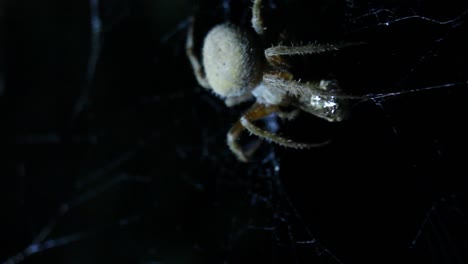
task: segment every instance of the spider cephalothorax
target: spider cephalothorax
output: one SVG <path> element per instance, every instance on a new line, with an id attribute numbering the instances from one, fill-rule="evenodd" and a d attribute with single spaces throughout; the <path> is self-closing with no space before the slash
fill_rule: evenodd
<path id="1" fill-rule="evenodd" d="M 202 64 L 198 59 L 193 50 L 193 23 L 189 30 L 186 46 L 188 57 L 194 70 L 195 75 L 200 85 L 212 91 L 225 100 L 226 104 L 230 106 L 255 98 L 256 102 L 229 131 L 227 137 L 227 144 L 240 161 L 247 161 L 249 156 L 254 150 L 250 150 L 248 155 L 237 142 L 242 131 L 246 129 L 259 137 L 276 143 L 283 146 L 295 148 L 308 148 L 323 145 L 323 143 L 315 144 L 298 143 L 291 140 L 259 128 L 252 122 L 274 113 L 284 116 L 291 116 L 290 114 L 281 112 L 280 106 L 292 106 L 332 122 L 346 119 L 348 111 L 348 98 L 336 95 L 340 89 L 335 80 L 321 80 L 315 83 L 303 83 L 293 80 L 293 76 L 288 70 L 282 56 L 313 54 L 337 50 L 350 44 L 338 45 L 322 45 L 316 44 L 300 46 L 275 46 L 265 49 L 261 47 L 261 39 L 264 34 L 264 28 L 260 10 L 262 0 L 255 0 L 252 9 L 252 26 L 257 36 L 233 24 L 227 23 L 218 25 L 211 29 L 205 38 L 202 50 Z"/>

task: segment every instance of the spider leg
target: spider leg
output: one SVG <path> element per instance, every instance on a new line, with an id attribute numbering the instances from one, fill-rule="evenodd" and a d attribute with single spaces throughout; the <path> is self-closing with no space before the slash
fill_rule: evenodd
<path id="1" fill-rule="evenodd" d="M 227 135 L 227 143 L 230 149 L 236 156 L 239 160 L 243 162 L 247 162 L 251 156 L 259 146 L 260 144 L 256 145 L 247 152 L 242 149 L 238 142 L 238 139 L 242 133 L 246 128 L 242 123 L 242 119 L 245 117 L 252 121 L 260 119 L 278 111 L 279 111 L 278 106 L 268 106 L 256 103 L 255 103 L 233 126 L 230 130 Z M 259 128 L 258 130 L 264 131 Z"/>
<path id="2" fill-rule="evenodd" d="M 366 99 L 362 96 L 350 95 L 345 94 L 341 92 L 336 92 L 340 90 L 338 85 L 335 81 L 329 80 L 322 80 L 319 82 L 303 82 L 292 80 L 292 75 L 287 75 L 283 72 L 278 72 L 276 73 L 268 73 L 264 74 L 263 79 L 264 84 L 271 87 L 275 87 L 286 91 L 292 96 L 302 98 L 311 98 L 312 96 L 335 97 L 342 99 Z"/>
<path id="3" fill-rule="evenodd" d="M 287 46 L 281 45 L 270 47 L 265 50 L 265 56 L 268 62 L 274 65 L 281 64 L 280 56 L 302 55 L 306 55 L 321 54 L 319 53 L 338 51 L 339 49 L 351 46 L 364 44 L 360 42 L 354 43 L 353 41 L 352 43 L 334 44 L 315 44 L 292 46 Z"/>
<path id="4" fill-rule="evenodd" d="M 263 35 L 265 27 L 264 29 L 263 19 L 261 15 L 261 10 L 262 0 L 254 0 L 252 8 L 252 17 L 251 21 L 253 29 L 255 30 L 258 35 Z"/>
<path id="5" fill-rule="evenodd" d="M 228 133 L 227 136 L 227 144 L 232 153 L 241 161 L 243 162 L 247 162 L 248 158 L 246 154 L 242 149 L 242 148 L 237 141 L 241 134 L 244 129 L 244 128 L 240 122 L 241 121 L 237 121 L 231 128 Z"/>
<path id="6" fill-rule="evenodd" d="M 186 43 L 186 53 L 192 66 L 195 76 L 200 86 L 201 86 L 208 89 L 211 87 L 210 86 L 206 78 L 204 70 L 202 66 L 201 65 L 199 58 L 195 55 L 194 48 L 194 18 L 191 18 L 191 22 L 188 29 Z"/>
<path id="7" fill-rule="evenodd" d="M 278 105 L 267 105 L 255 103 L 240 119 L 230 130 L 227 135 L 227 142 L 230 149 L 237 157 L 240 161 L 247 162 L 250 155 L 254 152 L 256 148 L 248 154 L 243 151 L 242 148 L 237 141 L 244 129 L 264 140 L 270 141 L 282 146 L 299 149 L 324 146 L 330 142 L 328 141 L 316 144 L 299 143 L 264 130 L 255 125 L 253 121 L 261 119 L 273 113 L 280 112 Z"/>
<path id="8" fill-rule="evenodd" d="M 265 54 L 267 57 L 271 56 L 294 55 L 314 54 L 318 54 L 326 52 L 332 52 L 346 47 L 358 45 L 362 45 L 362 42 L 349 42 L 351 43 L 333 44 L 317 44 L 317 43 L 305 45 L 292 46 L 288 46 L 280 45 L 271 47 L 265 50 Z"/>
<path id="9" fill-rule="evenodd" d="M 268 73 L 263 76 L 263 82 L 266 86 L 285 91 L 292 99 L 293 97 L 292 103 L 304 111 L 331 122 L 336 122 L 344 120 L 349 117 L 349 110 L 356 102 L 363 101 L 369 98 L 367 95 L 351 95 L 343 93 L 336 81 L 330 80 L 322 80 L 319 82 L 302 82 L 289 79 L 285 79 L 282 72 L 277 73 Z"/>

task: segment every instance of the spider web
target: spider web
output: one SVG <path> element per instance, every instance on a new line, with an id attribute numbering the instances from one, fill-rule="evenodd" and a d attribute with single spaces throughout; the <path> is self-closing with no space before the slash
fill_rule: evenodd
<path id="1" fill-rule="evenodd" d="M 466 186 L 463 177 L 467 130 L 463 127 L 468 76 L 466 42 L 468 5 L 462 1 L 433 5 L 427 1 L 345 1 L 341 3 L 326 1 L 264 1 L 265 21 L 271 34 L 285 32 L 291 42 L 316 42 L 364 41 L 364 45 L 339 52 L 298 60 L 297 75 L 306 79 L 333 77 L 352 93 L 373 95 L 355 105 L 351 120 L 334 125 L 307 115 L 286 123 L 271 117 L 265 121 L 266 126 L 298 140 L 314 142 L 331 139 L 332 143 L 324 148 L 299 151 L 263 144 L 252 163 L 242 164 L 236 161 L 225 145 L 226 130 L 249 105 L 227 109 L 220 99 L 196 85 L 184 51 L 186 20 L 196 3 L 199 20 L 197 42 L 212 25 L 227 20 L 248 26 L 250 1 L 117 1 L 91 0 L 79 3 L 20 1 L 0 2 L 5 9 L 0 53 L 6 57 L 0 66 L 0 101 L 3 124 L 2 144 L 5 158 L 1 170 L 2 210 L 0 263 L 252 263 L 392 263 L 403 258 L 416 263 L 464 263 L 468 260 Z"/>

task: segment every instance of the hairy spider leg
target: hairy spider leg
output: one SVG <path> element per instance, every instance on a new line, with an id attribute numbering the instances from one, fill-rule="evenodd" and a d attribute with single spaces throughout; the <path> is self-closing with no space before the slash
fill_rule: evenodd
<path id="1" fill-rule="evenodd" d="M 289 66 L 285 59 L 285 56 L 321 54 L 327 52 L 333 52 L 346 47 L 364 44 L 361 42 L 350 42 L 352 43 L 334 44 L 313 44 L 297 46 L 289 46 L 279 45 L 266 49 L 264 53 L 265 57 L 272 69 L 273 70 L 263 75 L 263 80 L 266 85 L 278 87 L 287 91 L 290 95 L 297 96 L 304 96 L 309 97 L 314 95 L 331 96 L 339 97 L 345 99 L 362 99 L 362 96 L 350 96 L 333 92 L 338 87 L 334 81 L 328 80 L 323 80 L 319 82 L 308 82 L 302 83 L 293 79 L 293 75 L 287 71 L 278 69 L 288 68 Z"/>
<path id="2" fill-rule="evenodd" d="M 192 16 L 188 30 L 188 32 L 186 42 L 186 51 L 187 57 L 188 57 L 194 71 L 195 76 L 200 86 L 205 87 L 203 88 L 209 89 L 211 88 L 206 78 L 206 75 L 198 57 L 195 55 L 194 48 L 194 19 Z"/>
<path id="3" fill-rule="evenodd" d="M 242 149 L 238 142 L 238 138 L 239 138 L 244 129 L 243 125 L 239 122 L 241 121 L 239 119 L 230 129 L 228 133 L 227 134 L 227 144 L 232 153 L 236 156 L 239 161 L 246 162 L 249 160 L 247 155 Z"/>
<path id="4" fill-rule="evenodd" d="M 288 46 L 280 45 L 271 47 L 266 49 L 264 53 L 267 60 L 272 66 L 285 66 L 285 63 L 281 56 L 306 55 L 321 54 L 321 53 L 337 51 L 343 48 L 356 45 L 361 45 L 364 43 L 358 42 L 350 42 L 352 43 L 334 44 L 315 44 L 292 46 Z"/>
<path id="5" fill-rule="evenodd" d="M 243 125 L 241 123 L 239 119 L 231 128 L 228 133 L 227 136 L 227 144 L 232 153 L 236 156 L 238 160 L 244 162 L 248 162 L 250 157 L 253 155 L 260 145 L 262 143 L 259 140 L 252 146 L 247 151 L 243 150 L 239 143 L 238 144 L 238 139 L 244 130 L 245 129 Z"/>
<path id="6" fill-rule="evenodd" d="M 351 43 L 333 44 L 317 44 L 317 43 L 305 45 L 292 46 L 288 46 L 280 45 L 271 47 L 265 50 L 265 55 L 267 58 L 273 56 L 295 55 L 318 54 L 326 52 L 333 52 L 346 47 L 364 44 L 360 42 L 349 42 Z"/>
<path id="7" fill-rule="evenodd" d="M 254 0 L 254 2 L 252 8 L 252 16 L 251 20 L 252 26 L 255 31 L 257 34 L 262 36 L 264 33 L 265 28 L 264 27 L 263 19 L 261 15 L 261 12 L 262 0 Z"/>
<path id="8" fill-rule="evenodd" d="M 338 89 L 337 83 L 336 85 L 334 81 L 327 80 L 323 80 L 319 82 L 302 82 L 290 79 L 293 76 L 284 72 L 272 72 L 264 74 L 263 79 L 264 84 L 271 87 L 277 87 L 287 91 L 291 96 L 310 98 L 312 96 L 320 95 L 326 97 L 335 97 L 343 99 L 365 99 L 369 97 L 357 95 L 349 95 L 342 93 L 338 93 L 333 90 Z"/>
<path id="9" fill-rule="evenodd" d="M 328 141 L 315 144 L 294 142 L 293 140 L 285 138 L 273 133 L 264 130 L 255 125 L 253 121 L 261 119 L 273 113 L 280 113 L 281 111 L 277 105 L 268 105 L 257 103 L 255 103 L 233 126 L 227 134 L 227 143 L 230 149 L 237 157 L 240 161 L 247 162 L 249 157 L 254 152 L 256 148 L 251 151 L 248 154 L 244 152 L 238 142 L 239 137 L 245 128 L 251 133 L 264 140 L 270 141 L 282 146 L 292 148 L 300 149 L 318 147 L 324 146 L 330 142 Z"/>

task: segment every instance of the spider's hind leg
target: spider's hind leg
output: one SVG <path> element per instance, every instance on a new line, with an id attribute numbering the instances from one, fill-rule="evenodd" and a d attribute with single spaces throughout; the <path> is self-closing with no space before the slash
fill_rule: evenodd
<path id="1" fill-rule="evenodd" d="M 248 150 L 244 151 L 238 140 L 242 133 L 246 128 L 243 123 L 242 119 L 247 118 L 251 121 L 258 120 L 263 118 L 271 114 L 279 111 L 279 108 L 276 106 L 268 106 L 261 104 L 255 103 L 232 127 L 229 131 L 227 135 L 227 143 L 230 149 L 236 156 L 239 160 L 243 162 L 247 162 L 252 154 L 256 151 L 260 144 L 256 144 Z M 259 128 L 257 128 L 265 133 L 270 133 Z"/>
<path id="2" fill-rule="evenodd" d="M 280 112 L 279 106 L 273 105 L 267 105 L 256 103 L 249 109 L 231 129 L 228 133 L 227 138 L 227 143 L 231 150 L 237 157 L 240 161 L 247 162 L 250 155 L 256 150 L 257 146 L 248 153 L 244 152 L 238 142 L 238 139 L 245 128 L 251 133 L 264 140 L 270 141 L 282 146 L 292 148 L 301 149 L 306 148 L 319 147 L 328 144 L 328 141 L 316 144 L 294 142 L 293 140 L 282 137 L 276 134 L 262 129 L 254 124 L 253 121 L 261 119 L 271 114 Z"/>

